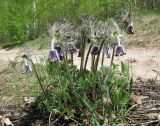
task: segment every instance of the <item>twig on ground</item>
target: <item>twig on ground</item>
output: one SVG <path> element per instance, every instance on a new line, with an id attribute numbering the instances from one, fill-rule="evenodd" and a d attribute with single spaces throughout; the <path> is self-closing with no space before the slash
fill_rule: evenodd
<path id="1" fill-rule="evenodd" d="M 49 124 L 47 125 L 51 126 L 51 122 L 52 112 L 50 112 L 49 119 Z"/>

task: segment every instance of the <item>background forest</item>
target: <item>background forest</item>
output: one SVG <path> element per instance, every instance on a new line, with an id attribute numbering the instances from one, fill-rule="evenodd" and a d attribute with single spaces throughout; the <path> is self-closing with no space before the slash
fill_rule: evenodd
<path id="1" fill-rule="evenodd" d="M 117 19 L 121 16 L 125 14 L 130 11 L 132 12 L 134 7 L 134 10 L 144 10 L 146 11 L 152 9 L 158 8 L 160 5 L 160 0 L 0 0 L 0 41 L 1 43 L 12 42 L 17 44 L 21 44 L 27 41 L 37 38 L 43 34 L 46 34 L 48 29 L 54 22 L 55 21 L 60 20 L 63 18 L 65 18 L 70 21 L 74 23 L 78 24 L 79 20 L 80 17 L 81 19 L 81 15 L 91 15 L 95 17 L 100 19 L 105 20 L 110 17 Z"/>

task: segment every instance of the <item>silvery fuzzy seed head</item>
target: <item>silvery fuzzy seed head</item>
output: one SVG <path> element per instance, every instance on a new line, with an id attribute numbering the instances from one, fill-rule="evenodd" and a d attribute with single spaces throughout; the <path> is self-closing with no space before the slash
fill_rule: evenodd
<path id="1" fill-rule="evenodd" d="M 20 58 L 20 60 L 26 58 L 27 59 L 31 59 L 31 57 L 34 53 L 34 51 L 33 50 L 26 47 L 27 48 L 23 48 L 18 52 L 16 57 L 15 60 L 19 60 Z"/>
<path id="2" fill-rule="evenodd" d="M 75 29 L 73 25 L 71 23 L 64 19 L 63 21 L 55 22 L 54 25 L 51 26 L 49 30 L 49 33 L 52 38 L 53 36 L 57 38 L 58 42 L 70 42 L 74 40 L 74 37 Z"/>

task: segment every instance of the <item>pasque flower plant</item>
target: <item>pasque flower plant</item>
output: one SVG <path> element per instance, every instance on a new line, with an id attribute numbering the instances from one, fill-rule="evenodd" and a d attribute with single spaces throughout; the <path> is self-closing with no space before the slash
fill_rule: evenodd
<path id="1" fill-rule="evenodd" d="M 23 73 L 27 73 L 32 72 L 32 68 L 31 67 L 28 63 L 28 58 L 27 60 L 26 56 L 23 56 L 24 64 L 24 69 L 23 67 L 24 71 Z M 24 53 L 24 55 L 25 55 L 25 54 Z"/>
<path id="2" fill-rule="evenodd" d="M 52 31 L 51 37 L 52 37 L 49 51 L 48 60 L 44 66 L 43 66 L 46 73 L 43 77 L 43 82 L 41 75 L 38 74 L 38 69 L 35 69 L 41 64 L 34 64 L 31 58 L 27 54 L 23 55 L 24 67 L 24 74 L 32 71 L 30 64 L 31 64 L 43 94 L 42 98 L 36 100 L 37 105 L 41 110 L 58 114 L 68 120 L 73 117 L 70 114 L 74 108 L 73 119 L 70 120 L 76 120 L 77 113 L 81 115 L 83 120 L 84 114 L 84 108 L 88 110 L 91 113 L 88 118 L 91 116 L 91 124 L 94 125 L 98 124 L 101 125 L 105 124 L 105 119 L 109 117 L 113 112 L 117 112 L 126 107 L 127 102 L 129 95 L 126 88 L 129 83 L 129 75 L 128 68 L 122 63 L 122 71 L 119 71 L 115 64 L 113 62 L 115 56 L 122 56 L 126 54 L 124 50 L 121 39 L 122 35 L 115 21 L 111 20 L 107 21 L 99 21 L 92 17 L 84 17 L 78 26 L 74 26 L 67 21 L 63 21 L 57 22 L 52 26 L 50 31 Z M 78 53 L 80 51 L 80 69 L 74 64 L 74 58 Z M 87 67 L 89 56 L 91 56 L 91 68 L 87 70 Z M 111 60 L 111 64 L 105 64 L 104 58 L 107 58 L 107 60 Z M 103 115 L 104 120 L 99 120 L 98 115 Z M 77 42 L 80 45 L 77 49 Z M 71 60 L 67 60 L 69 55 Z M 102 57 L 101 64 L 99 63 L 101 58 Z M 109 119 L 109 123 L 113 122 Z"/>

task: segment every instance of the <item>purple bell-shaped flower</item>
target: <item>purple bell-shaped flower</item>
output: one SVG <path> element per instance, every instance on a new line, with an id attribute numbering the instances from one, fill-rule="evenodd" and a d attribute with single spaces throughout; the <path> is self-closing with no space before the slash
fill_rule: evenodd
<path id="1" fill-rule="evenodd" d="M 68 44 L 68 49 L 70 53 L 74 53 L 78 51 L 77 50 L 75 46 L 75 44 L 70 44 L 72 43 Z"/>
<path id="2" fill-rule="evenodd" d="M 120 44 L 122 43 L 121 42 L 120 35 L 117 35 L 116 39 L 117 37 L 117 46 L 115 52 L 115 56 L 122 56 L 126 54 L 124 50 L 124 46 Z"/>
<path id="3" fill-rule="evenodd" d="M 110 58 L 111 56 L 110 49 L 111 48 L 107 47 L 105 48 L 104 49 L 104 53 L 106 54 L 107 58 Z"/>
<path id="4" fill-rule="evenodd" d="M 58 46 L 56 46 L 55 49 L 57 50 L 60 60 L 63 60 L 64 58 L 63 50 L 62 47 Z"/>
<path id="5" fill-rule="evenodd" d="M 122 56 L 126 54 L 124 51 L 124 49 L 123 45 L 120 45 L 116 47 L 115 56 Z"/>
<path id="6" fill-rule="evenodd" d="M 127 31 L 128 34 L 134 34 L 133 27 L 134 26 L 128 26 Z"/>
<path id="7" fill-rule="evenodd" d="M 58 54 L 57 50 L 51 50 L 49 53 L 48 60 L 54 62 L 61 60 L 60 59 L 60 58 Z"/>
<path id="8" fill-rule="evenodd" d="M 28 73 L 32 72 L 32 68 L 31 67 L 28 63 L 27 59 L 25 57 L 24 59 L 24 66 L 23 71 L 24 69 L 23 73 Z"/>
<path id="9" fill-rule="evenodd" d="M 127 31 L 128 34 L 134 34 L 133 26 L 133 22 L 130 22 L 132 23 L 128 26 Z"/>
<path id="10" fill-rule="evenodd" d="M 91 53 L 93 55 L 97 55 L 99 53 L 99 49 L 98 46 L 94 45 L 92 48 Z"/>
<path id="11" fill-rule="evenodd" d="M 31 65 L 25 65 L 24 68 L 24 73 L 28 73 L 33 71 L 32 70 L 30 66 Z"/>

